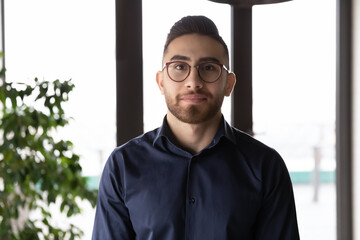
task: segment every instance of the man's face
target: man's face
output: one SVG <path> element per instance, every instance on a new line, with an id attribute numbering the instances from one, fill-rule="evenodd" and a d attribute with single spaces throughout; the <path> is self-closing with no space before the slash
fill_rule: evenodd
<path id="1" fill-rule="evenodd" d="M 229 96 L 235 83 L 235 75 L 224 70 L 217 81 L 212 83 L 205 82 L 200 78 L 196 68 L 192 68 L 188 77 L 183 82 L 176 82 L 170 79 L 165 69 L 157 74 L 157 82 L 161 91 L 165 98 L 168 109 L 168 113 L 173 115 L 182 122 L 194 124 L 209 121 L 217 116 L 221 115 L 221 108 L 224 96 Z M 223 46 L 218 42 L 210 37 L 196 34 L 188 34 L 175 39 L 170 43 L 166 52 L 165 52 L 163 61 L 164 63 L 177 60 L 185 62 L 191 66 L 195 66 L 204 62 L 216 62 L 227 65 L 228 61 Z"/>

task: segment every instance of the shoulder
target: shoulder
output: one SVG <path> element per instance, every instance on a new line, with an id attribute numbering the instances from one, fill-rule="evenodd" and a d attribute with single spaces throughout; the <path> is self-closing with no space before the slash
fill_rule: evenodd
<path id="1" fill-rule="evenodd" d="M 148 146 L 153 146 L 153 144 L 157 136 L 159 129 L 159 128 L 150 131 L 136 137 L 121 145 L 117 147 L 113 150 L 112 155 L 116 155 L 117 154 L 134 150 Z"/>
<path id="2" fill-rule="evenodd" d="M 141 165 L 142 160 L 149 155 L 147 152 L 153 151 L 153 141 L 156 136 L 158 129 L 145 133 L 130 140 L 122 145 L 115 148 L 110 154 L 104 166 L 101 179 L 102 178 L 101 182 L 109 182 L 116 183 L 120 185 L 124 182 L 124 178 L 126 174 L 126 169 L 128 169 L 130 164 L 134 164 L 137 160 Z M 111 177 L 111 181 L 106 179 L 110 179 Z"/>
<path id="3" fill-rule="evenodd" d="M 267 155 L 278 155 L 277 151 L 276 150 L 260 141 L 248 134 L 233 127 L 231 127 L 233 133 L 235 138 L 236 147 L 244 153 L 244 154 L 249 155 L 249 154 L 258 156 Z"/>
<path id="4" fill-rule="evenodd" d="M 158 128 L 151 131 L 145 133 L 136 137 L 121 145 L 115 148 L 111 153 L 106 163 L 105 167 L 118 169 L 123 167 L 124 161 L 130 157 L 143 156 L 147 154 L 147 152 L 151 152 L 154 148 L 153 144 L 159 130 Z"/>
<path id="5" fill-rule="evenodd" d="M 238 153 L 242 155 L 242 156 L 254 173 L 258 178 L 264 180 L 264 178 L 270 177 L 274 175 L 288 175 L 288 171 L 284 161 L 280 154 L 273 148 L 269 146 L 249 135 L 235 128 L 231 128 L 233 133 L 236 141 L 236 149 Z"/>

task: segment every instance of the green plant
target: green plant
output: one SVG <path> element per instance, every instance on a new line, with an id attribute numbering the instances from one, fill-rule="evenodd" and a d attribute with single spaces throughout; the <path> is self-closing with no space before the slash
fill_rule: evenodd
<path id="1" fill-rule="evenodd" d="M 4 80 L 5 70 L 2 69 L 0 83 L 0 239 L 4 240 L 17 239 L 78 239 L 83 233 L 78 227 L 71 225 L 60 227 L 53 223 L 50 205 L 58 206 L 60 211 L 68 217 L 80 213 L 81 209 L 78 204 L 78 200 L 87 200 L 95 207 L 97 191 L 89 189 L 86 184 L 86 178 L 81 175 L 81 167 L 79 163 L 79 156 L 73 152 L 71 141 L 56 140 L 53 133 L 60 127 L 67 125 L 69 121 L 64 112 L 62 104 L 68 100 L 68 96 L 74 87 L 71 80 L 62 82 L 58 80 L 53 82 L 34 80 L 33 84 L 9 83 Z M 25 214 L 25 219 L 22 223 L 19 219 L 24 209 L 29 212 L 41 212 L 39 219 L 33 219 Z M 56 205 L 55 202 L 61 202 Z"/>

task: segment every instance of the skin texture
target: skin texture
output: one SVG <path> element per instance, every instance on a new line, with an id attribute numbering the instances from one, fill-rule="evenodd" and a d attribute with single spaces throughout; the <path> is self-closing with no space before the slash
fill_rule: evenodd
<path id="1" fill-rule="evenodd" d="M 196 69 L 192 68 L 189 77 L 182 82 L 175 82 L 170 79 L 167 74 L 166 69 L 157 73 L 156 78 L 157 83 L 161 92 L 164 96 L 168 108 L 167 119 L 169 125 L 179 145 L 194 154 L 199 152 L 211 142 L 217 130 L 221 117 L 221 108 L 224 96 L 230 96 L 236 81 L 235 75 L 224 70 L 218 80 L 213 83 L 207 83 L 201 80 Z M 186 62 L 192 66 L 208 61 L 216 61 L 228 67 L 228 58 L 222 45 L 218 42 L 210 37 L 197 34 L 187 34 L 175 39 L 169 44 L 168 48 L 163 57 L 163 63 L 175 60 L 180 60 Z"/>

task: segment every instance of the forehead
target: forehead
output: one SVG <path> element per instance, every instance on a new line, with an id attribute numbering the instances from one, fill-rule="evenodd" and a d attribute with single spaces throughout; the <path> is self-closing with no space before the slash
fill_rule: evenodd
<path id="1" fill-rule="evenodd" d="M 224 64 L 228 61 L 226 55 L 225 50 L 221 43 L 212 38 L 211 37 L 197 34 L 188 34 L 177 38 L 172 41 L 169 45 L 166 52 L 164 54 L 164 62 L 170 61 L 175 56 L 182 56 L 186 57 L 188 61 L 195 62 L 199 61 L 199 59 L 213 58 Z"/>

